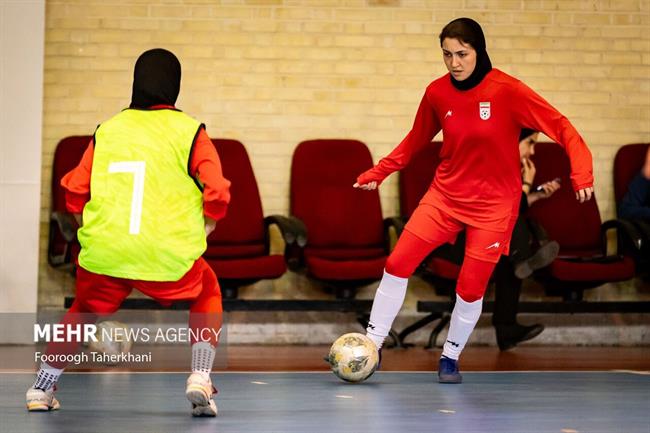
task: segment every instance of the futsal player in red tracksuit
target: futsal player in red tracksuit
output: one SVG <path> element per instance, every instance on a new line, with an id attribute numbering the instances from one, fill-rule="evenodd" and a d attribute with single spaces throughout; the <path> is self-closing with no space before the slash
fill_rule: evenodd
<path id="1" fill-rule="evenodd" d="M 94 322 L 98 316 L 114 313 L 134 288 L 165 305 L 181 300 L 191 300 L 189 326 L 200 339 L 192 338 L 192 372 L 187 381 L 186 395 L 192 404 L 192 414 L 196 416 L 215 416 L 217 412 L 210 375 L 222 322 L 222 298 L 216 275 L 200 255 L 205 251 L 206 237 L 225 214 L 230 198 L 229 181 L 223 177 L 219 157 L 203 125 L 174 107 L 180 89 L 181 65 L 173 53 L 162 49 L 154 49 L 141 54 L 135 65 L 131 106 L 99 126 L 79 165 L 65 176 L 61 183 L 66 193 L 66 208 L 82 223 L 78 235 L 82 248 L 76 273 L 76 299 L 61 323 L 73 325 Z M 67 363 L 63 361 L 42 364 L 34 384 L 26 393 L 27 406 L 30 411 L 58 410 L 59 404 L 54 395 L 55 385 Z M 67 338 L 65 343 L 49 343 L 46 354 L 54 356 L 77 353 L 79 343 Z"/>
<path id="2" fill-rule="evenodd" d="M 449 73 L 433 81 L 427 88 L 419 106 L 412 129 L 399 145 L 373 168 L 361 174 L 354 186 L 368 190 L 375 189 L 388 175 L 403 168 L 418 149 L 428 145 L 438 132 L 443 131 L 443 143 L 440 153 L 441 160 L 431 184 L 406 226 L 386 264 L 385 272 L 376 293 L 366 334 L 380 349 L 404 300 L 408 279 L 420 262 L 433 250 L 444 243 L 453 243 L 460 230 L 466 230 L 467 240 L 464 260 L 457 283 L 457 294 L 449 331 L 439 363 L 439 382 L 444 383 L 458 383 L 463 381 L 458 369 L 458 359 L 481 313 L 483 296 L 491 274 L 501 255 L 508 253 L 510 236 L 517 217 L 522 185 L 518 144 L 519 132 L 525 127 L 541 131 L 564 147 L 570 159 L 572 186 L 580 203 L 590 199 L 593 192 L 592 157 L 584 141 L 566 118 L 541 97 L 520 81 L 492 67 L 486 51 L 485 39 L 480 25 L 467 17 L 452 21 L 442 29 L 440 40 L 444 61 Z"/>

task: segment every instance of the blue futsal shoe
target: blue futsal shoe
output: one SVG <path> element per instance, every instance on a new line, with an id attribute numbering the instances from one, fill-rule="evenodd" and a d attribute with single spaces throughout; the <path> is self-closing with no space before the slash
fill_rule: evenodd
<path id="1" fill-rule="evenodd" d="M 460 373 L 458 367 L 458 361 L 452 359 L 445 356 L 442 356 L 439 361 L 439 369 L 438 373 L 439 383 L 462 383 L 462 377 Z"/>

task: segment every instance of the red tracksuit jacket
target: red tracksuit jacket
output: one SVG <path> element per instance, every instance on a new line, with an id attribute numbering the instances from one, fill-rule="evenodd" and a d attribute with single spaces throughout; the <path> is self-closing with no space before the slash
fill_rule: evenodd
<path id="1" fill-rule="evenodd" d="M 476 87 L 466 91 L 457 90 L 452 84 L 448 74 L 432 82 L 427 88 L 420 104 L 412 129 L 399 145 L 373 168 L 360 175 L 356 182 L 363 184 L 373 181 L 380 182 L 391 173 L 404 167 L 418 149 L 429 144 L 438 131 L 443 130 L 443 144 L 440 155 L 441 159 L 432 184 L 420 203 L 435 206 L 467 225 L 499 232 L 507 230 L 512 217 L 517 214 L 521 192 L 521 178 L 518 139 L 521 128 L 525 127 L 540 131 L 564 147 L 571 162 L 571 180 L 575 191 L 593 186 L 592 157 L 584 141 L 569 121 L 546 101 L 520 81 L 496 69 L 492 69 Z"/>

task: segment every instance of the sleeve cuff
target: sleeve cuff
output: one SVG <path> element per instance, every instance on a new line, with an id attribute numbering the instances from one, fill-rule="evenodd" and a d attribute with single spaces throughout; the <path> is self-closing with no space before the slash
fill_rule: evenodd
<path id="1" fill-rule="evenodd" d="M 369 183 L 373 181 L 376 181 L 378 185 L 384 180 L 378 178 L 372 174 L 372 170 L 368 170 L 357 177 L 357 183 L 361 185 Z"/>
<path id="2" fill-rule="evenodd" d="M 591 183 L 575 184 L 574 185 L 574 191 L 577 192 L 584 189 L 588 188 L 593 187 L 593 182 L 589 182 Z"/>
<path id="3" fill-rule="evenodd" d="M 204 202 L 204 214 L 209 217 L 217 221 L 225 217 L 227 209 L 227 204 L 221 201 L 215 201 L 213 202 Z"/>
<path id="4" fill-rule="evenodd" d="M 65 194 L 66 206 L 67 211 L 74 214 L 80 214 L 82 213 L 86 203 L 89 201 L 90 195 L 88 194 L 79 194 L 71 192 L 66 190 Z"/>

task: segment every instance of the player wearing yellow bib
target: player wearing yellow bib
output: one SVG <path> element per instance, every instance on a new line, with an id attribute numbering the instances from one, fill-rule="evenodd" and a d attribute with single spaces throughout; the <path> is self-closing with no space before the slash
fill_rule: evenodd
<path id="1" fill-rule="evenodd" d="M 217 412 L 210 375 L 221 326 L 222 305 L 220 289 L 214 272 L 201 257 L 206 247 L 206 236 L 214 229 L 216 221 L 224 216 L 230 199 L 229 190 L 230 182 L 223 177 L 219 158 L 202 124 L 174 107 L 180 88 L 181 67 L 178 60 L 170 51 L 155 49 L 142 53 L 135 65 L 132 99 L 129 107 L 99 126 L 79 165 L 61 180 L 66 192 L 66 207 L 80 222 L 78 238 L 82 248 L 78 261 L 75 301 L 61 323 L 72 325 L 94 322 L 98 316 L 114 313 L 134 288 L 166 305 L 179 300 L 191 300 L 189 327 L 205 340 L 192 339 L 192 372 L 187 382 L 186 395 L 192 404 L 192 414 L 196 416 L 215 416 Z M 27 406 L 30 411 L 59 409 L 59 404 L 54 395 L 56 381 L 66 366 L 65 362 L 42 363 L 34 385 L 26 392 Z M 65 342 L 48 344 L 46 355 L 75 354 L 79 346 L 75 339 L 64 338 Z"/>

